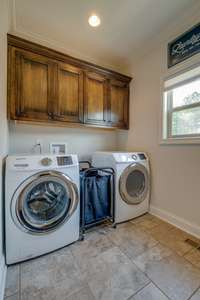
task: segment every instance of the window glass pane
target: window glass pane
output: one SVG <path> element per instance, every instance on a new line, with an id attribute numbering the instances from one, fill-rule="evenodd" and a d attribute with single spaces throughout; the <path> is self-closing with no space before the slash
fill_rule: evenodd
<path id="1" fill-rule="evenodd" d="M 177 88 L 173 89 L 173 108 L 185 105 L 189 105 L 195 103 L 200 102 L 200 79 L 198 79 L 194 81 L 184 85 Z"/>
<path id="2" fill-rule="evenodd" d="M 196 108 L 191 108 L 180 111 L 174 112 L 172 114 L 172 136 L 179 135 L 198 134 L 200 134 L 200 107 L 194 107 Z"/>

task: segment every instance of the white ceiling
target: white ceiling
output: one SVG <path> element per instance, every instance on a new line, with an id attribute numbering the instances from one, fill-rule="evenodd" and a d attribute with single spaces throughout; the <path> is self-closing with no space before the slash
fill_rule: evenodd
<path id="1" fill-rule="evenodd" d="M 15 4 L 16 18 L 15 22 L 17 27 L 15 31 L 24 32 L 28 35 L 37 37 L 52 44 L 56 44 L 66 50 L 67 53 L 96 62 L 102 62 L 106 65 L 115 66 L 119 69 L 128 64 L 131 57 L 139 50 L 147 47 L 152 38 L 159 34 L 173 21 L 193 5 L 200 0 L 15 0 Z M 97 28 L 93 28 L 89 26 L 87 21 L 89 16 L 93 11 L 101 17 L 101 25 Z"/>

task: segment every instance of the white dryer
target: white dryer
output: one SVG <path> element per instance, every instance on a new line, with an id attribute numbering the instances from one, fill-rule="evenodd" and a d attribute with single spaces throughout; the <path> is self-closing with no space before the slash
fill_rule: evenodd
<path id="1" fill-rule="evenodd" d="M 5 216 L 6 260 L 7 264 L 11 264 L 26 260 L 47 253 L 76 241 L 79 237 L 80 210 L 79 199 L 79 167 L 77 155 L 53 156 L 55 155 L 40 156 L 8 156 L 6 162 L 6 178 L 5 201 Z"/>
<path id="2" fill-rule="evenodd" d="M 131 152 L 132 153 L 122 152 L 97 152 L 93 154 L 92 161 L 92 165 L 95 167 L 112 167 L 115 172 L 115 223 L 123 222 L 134 218 L 146 213 L 149 209 L 150 185 L 150 173 L 149 160 L 146 154 L 141 152 L 137 153 Z"/>

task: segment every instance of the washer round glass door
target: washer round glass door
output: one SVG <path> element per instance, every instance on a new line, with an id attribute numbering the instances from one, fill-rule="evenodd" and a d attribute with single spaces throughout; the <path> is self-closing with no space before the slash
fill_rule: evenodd
<path id="1" fill-rule="evenodd" d="M 138 163 L 129 166 L 123 171 L 120 177 L 119 184 L 119 190 L 122 200 L 126 202 L 128 204 L 138 204 L 145 200 L 146 197 L 149 189 L 149 177 L 147 169 L 142 165 Z"/>
<path id="2" fill-rule="evenodd" d="M 11 204 L 12 216 L 16 224 L 20 226 L 22 229 L 31 233 L 39 234 L 48 232 L 57 229 L 59 225 L 60 225 L 67 221 L 76 209 L 78 204 L 78 189 L 74 182 L 67 176 L 59 172 L 52 171 L 38 173 L 30 177 L 22 183 L 14 195 Z"/>

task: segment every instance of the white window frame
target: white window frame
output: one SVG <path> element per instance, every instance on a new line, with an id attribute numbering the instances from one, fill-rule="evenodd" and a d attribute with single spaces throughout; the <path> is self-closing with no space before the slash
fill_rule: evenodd
<path id="1" fill-rule="evenodd" d="M 195 80 L 200 79 L 200 65 L 195 65 L 186 70 L 182 71 L 181 73 L 177 73 L 170 77 L 163 79 L 162 86 L 162 90 L 161 121 L 161 144 L 200 144 L 200 134 L 175 135 L 172 135 L 171 129 L 172 123 L 172 113 L 176 111 L 182 111 L 185 109 L 200 107 L 200 103 L 194 103 L 174 108 L 172 106 L 172 93 L 170 98 L 170 91 L 172 92 L 172 89 L 179 87 Z M 168 97 L 167 97 L 166 93 L 168 91 Z"/>

